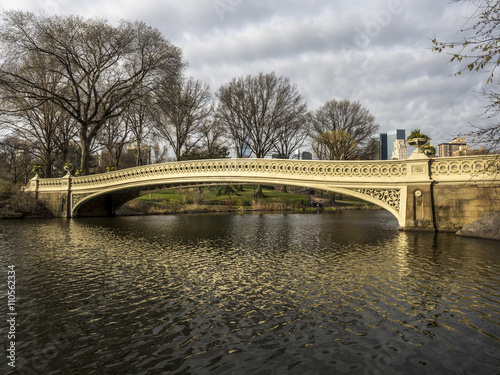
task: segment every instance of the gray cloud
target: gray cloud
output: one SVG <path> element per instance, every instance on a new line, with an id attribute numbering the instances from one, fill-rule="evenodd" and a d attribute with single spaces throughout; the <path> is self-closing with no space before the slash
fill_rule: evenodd
<path id="1" fill-rule="evenodd" d="M 431 39 L 436 36 L 442 40 L 456 40 L 461 36 L 457 33 L 466 21 L 466 16 L 472 11 L 463 4 L 451 4 L 445 1 L 366 0 L 357 2 L 318 0 L 307 1 L 287 0 L 266 1 L 262 0 L 169 0 L 148 0 L 141 2 L 129 0 L 80 1 L 70 0 L 3 0 L 3 9 L 43 10 L 48 13 L 73 13 L 88 17 L 101 16 L 116 22 L 120 19 L 139 19 L 161 30 L 168 39 L 183 49 L 185 58 L 190 64 L 188 74 L 206 82 L 215 90 L 233 77 L 272 71 L 290 77 L 308 102 L 310 109 L 314 109 L 332 99 L 358 100 L 375 115 L 383 131 L 399 128 L 410 130 L 417 127 L 428 133 L 437 143 L 446 141 L 458 133 L 467 131 L 469 122 L 478 122 L 482 102 L 477 94 L 484 76 L 473 74 L 454 77 L 457 66 L 447 63 L 448 56 L 431 51 Z"/>

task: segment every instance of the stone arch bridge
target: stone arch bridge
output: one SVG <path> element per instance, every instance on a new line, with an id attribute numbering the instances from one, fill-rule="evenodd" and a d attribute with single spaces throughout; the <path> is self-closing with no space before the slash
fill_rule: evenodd
<path id="1" fill-rule="evenodd" d="M 494 156 L 485 156 L 441 158 L 421 158 L 393 161 L 304 161 L 269 159 L 229 159 L 188 161 L 149 165 L 89 176 L 74 177 L 69 174 L 61 178 L 42 179 L 37 176 L 30 181 L 24 190 L 34 193 L 37 198 L 58 217 L 106 216 L 113 215 L 122 204 L 151 190 L 180 186 L 223 184 L 252 184 L 300 186 L 345 194 L 371 202 L 392 213 L 397 219 L 401 230 L 424 230 L 455 231 L 490 211 L 500 210 L 500 182 L 499 178 L 500 160 Z"/>

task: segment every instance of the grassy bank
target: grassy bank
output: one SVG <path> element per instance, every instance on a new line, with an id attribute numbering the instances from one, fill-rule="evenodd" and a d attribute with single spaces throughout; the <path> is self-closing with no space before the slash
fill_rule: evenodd
<path id="1" fill-rule="evenodd" d="M 236 186 L 227 191 L 225 187 L 208 188 L 175 189 L 152 193 L 130 201 L 118 211 L 118 215 L 151 214 L 200 213 L 205 212 L 231 212 L 254 211 L 316 211 L 319 207 L 312 207 L 311 201 L 322 205 L 321 209 L 326 210 L 351 209 L 371 209 L 377 207 L 361 200 L 347 197 L 337 198 L 333 204 L 328 196 L 317 194 L 309 194 L 303 191 L 283 191 L 271 188 L 263 188 L 264 197 L 256 199 L 256 189 L 252 186 L 243 186 L 241 190 Z"/>

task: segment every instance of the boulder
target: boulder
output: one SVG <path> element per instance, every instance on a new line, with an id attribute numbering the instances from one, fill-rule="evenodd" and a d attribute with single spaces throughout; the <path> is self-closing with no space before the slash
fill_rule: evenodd
<path id="1" fill-rule="evenodd" d="M 464 225 L 462 229 L 455 234 L 461 236 L 481 238 L 487 239 L 500 240 L 500 212 L 491 212 L 486 214 L 482 217 L 474 222 Z"/>

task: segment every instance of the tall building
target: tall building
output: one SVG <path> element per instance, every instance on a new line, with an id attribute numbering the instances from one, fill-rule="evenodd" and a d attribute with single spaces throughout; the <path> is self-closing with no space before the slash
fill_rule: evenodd
<path id="1" fill-rule="evenodd" d="M 403 144 L 405 144 L 406 138 L 405 133 L 405 129 L 396 129 L 398 130 L 391 131 L 387 133 L 387 159 L 391 159 L 393 155 L 395 144 L 400 144 L 400 143 L 396 141 L 403 140 Z"/>
<path id="2" fill-rule="evenodd" d="M 386 160 L 388 159 L 387 148 L 387 133 L 380 133 L 380 160 Z"/>
<path id="3" fill-rule="evenodd" d="M 374 147 L 376 151 L 372 153 L 374 160 L 387 160 L 392 158 L 396 146 L 398 148 L 397 152 L 398 158 L 405 159 L 407 158 L 407 155 L 400 154 L 400 152 L 408 152 L 402 148 L 403 144 L 406 150 L 406 142 L 405 129 L 399 129 L 389 132 L 385 133 L 381 133 L 373 137 L 369 143 L 370 147 Z"/>
<path id="4" fill-rule="evenodd" d="M 408 153 L 406 144 L 404 139 L 396 139 L 395 143 L 394 144 L 391 160 L 404 160 L 408 158 Z"/>
<path id="5" fill-rule="evenodd" d="M 454 152 L 458 154 L 459 151 L 463 151 L 463 153 L 470 151 L 471 147 L 466 145 L 465 137 L 458 137 L 453 139 L 451 143 L 443 143 L 438 145 L 438 157 L 449 157 L 454 156 Z"/>

